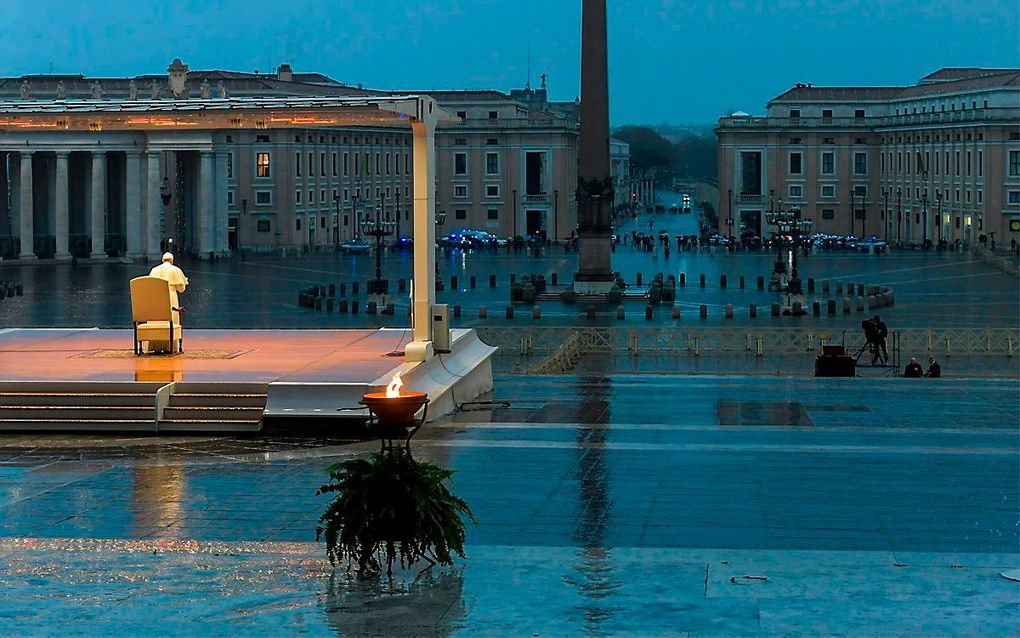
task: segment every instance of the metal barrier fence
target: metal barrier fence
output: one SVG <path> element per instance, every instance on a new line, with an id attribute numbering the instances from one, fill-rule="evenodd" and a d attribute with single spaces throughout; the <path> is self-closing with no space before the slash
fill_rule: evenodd
<path id="1" fill-rule="evenodd" d="M 855 349 L 865 344 L 863 332 L 796 328 L 699 328 L 652 327 L 642 328 L 605 327 L 533 327 L 500 326 L 475 328 L 483 341 L 500 348 L 503 353 L 550 355 L 567 358 L 598 352 L 699 355 L 708 354 L 742 354 L 753 353 L 758 356 L 818 352 L 822 345 L 839 343 Z M 959 354 L 977 355 L 984 354 L 1013 356 L 1020 342 L 1020 330 L 1005 328 L 992 329 L 905 329 L 896 332 L 902 352 L 948 356 Z"/>
<path id="2" fill-rule="evenodd" d="M 1008 274 L 1016 275 L 1020 275 L 1020 264 L 1013 260 L 994 253 L 980 246 L 976 246 L 972 248 L 972 253 L 986 262 Z"/>

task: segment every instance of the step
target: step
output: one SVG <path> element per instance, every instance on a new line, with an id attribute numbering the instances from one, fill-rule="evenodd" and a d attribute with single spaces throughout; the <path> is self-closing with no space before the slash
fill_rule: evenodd
<path id="1" fill-rule="evenodd" d="M 219 383 L 215 382 L 177 382 L 174 387 L 174 394 L 209 394 L 213 395 L 234 394 L 265 394 L 268 390 L 268 384 L 264 383 L 226 382 Z"/>
<path id="2" fill-rule="evenodd" d="M 167 432 L 256 432 L 261 430 L 261 420 L 238 420 L 230 421 L 189 419 L 185 420 L 172 419 L 159 421 L 159 429 L 160 433 Z"/>
<path id="3" fill-rule="evenodd" d="M 228 407 L 224 406 L 176 406 L 171 404 L 164 409 L 163 416 L 164 420 L 228 421 L 261 420 L 264 408 L 259 406 Z"/>
<path id="4" fill-rule="evenodd" d="M 0 407 L 9 406 L 90 406 L 151 407 L 155 406 L 155 394 L 143 394 L 78 393 L 0 392 Z"/>
<path id="5" fill-rule="evenodd" d="M 145 394 L 154 395 L 158 389 L 166 384 L 161 383 L 143 382 L 87 381 L 0 381 L 0 393 L 32 393 L 55 394 L 118 394 Z"/>
<path id="6" fill-rule="evenodd" d="M 102 419 L 111 420 L 140 420 L 147 419 L 152 422 L 155 417 L 155 407 L 115 406 L 32 406 L 20 405 L 18 406 L 0 406 L 0 419 L 18 419 L 58 421 L 84 419 L 91 420 Z"/>
<path id="7" fill-rule="evenodd" d="M 155 428 L 154 419 L 141 420 L 81 419 L 55 421 L 50 419 L 6 419 L 0 418 L 0 431 L 77 431 L 100 432 L 153 432 Z"/>
<path id="8" fill-rule="evenodd" d="M 175 393 L 170 400 L 170 404 L 175 407 L 253 407 L 264 408 L 267 400 L 267 395 L 254 393 L 250 394 L 223 394 Z"/>

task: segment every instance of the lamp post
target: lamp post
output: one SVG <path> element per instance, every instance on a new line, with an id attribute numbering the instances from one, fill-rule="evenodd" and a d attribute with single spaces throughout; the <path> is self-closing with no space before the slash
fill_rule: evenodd
<path id="1" fill-rule="evenodd" d="M 888 202 L 889 191 L 883 186 L 882 193 L 884 202 L 883 213 L 883 221 L 885 228 L 885 239 L 887 246 L 889 241 L 889 228 L 890 224 Z"/>
<path id="2" fill-rule="evenodd" d="M 732 232 L 733 220 L 732 197 L 732 189 L 728 189 L 728 225 L 730 227 L 730 231 Z"/>
<path id="3" fill-rule="evenodd" d="M 384 295 L 388 294 L 388 280 L 382 279 L 381 266 L 383 237 L 391 235 L 394 227 L 394 221 L 382 219 L 383 205 L 377 205 L 375 209 L 375 216 L 374 221 L 370 216 L 366 215 L 363 221 L 367 229 L 365 234 L 376 238 L 376 260 L 375 278 L 367 283 L 368 294 Z"/>
<path id="4" fill-rule="evenodd" d="M 356 191 L 352 198 L 352 215 L 354 222 L 354 239 L 361 239 L 360 226 L 360 217 L 358 213 L 358 203 L 359 197 Z"/>
<path id="5" fill-rule="evenodd" d="M 902 227 L 902 213 L 901 209 L 902 195 L 902 187 L 897 187 L 896 195 L 897 217 L 897 244 L 902 244 L 902 238 L 901 233 Z"/>
<path id="6" fill-rule="evenodd" d="M 922 204 L 923 226 L 923 241 L 922 246 L 925 251 L 928 248 L 927 243 L 927 189 L 924 189 L 922 196 Z"/>
<path id="7" fill-rule="evenodd" d="M 398 186 L 395 193 L 396 208 L 395 211 L 395 234 L 396 244 L 399 249 L 400 243 L 400 223 L 401 219 L 400 200 L 400 191 Z"/>
<path id="8" fill-rule="evenodd" d="M 517 235 L 517 219 L 518 215 L 517 204 L 517 189 L 512 189 L 513 201 L 513 211 L 512 220 L 513 224 L 511 236 L 512 241 Z"/>
<path id="9" fill-rule="evenodd" d="M 340 241 L 339 234 L 340 208 L 340 199 L 339 194 L 333 197 L 335 208 L 333 224 L 333 238 L 334 250 L 339 249 L 339 245 Z"/>
<path id="10" fill-rule="evenodd" d="M 782 262 L 782 242 L 779 238 L 788 233 L 792 233 L 792 243 L 791 250 L 792 264 L 791 277 L 788 282 L 786 292 L 792 295 L 802 295 L 803 291 L 798 269 L 798 247 L 801 242 L 801 235 L 809 232 L 813 222 L 809 219 L 802 219 L 800 206 L 795 206 L 786 211 L 781 208 L 770 213 L 765 217 L 768 223 L 777 227 L 777 259 Z"/>
<path id="11" fill-rule="evenodd" d="M 558 237 L 558 189 L 554 189 L 554 227 L 553 240 L 556 241 Z"/>
<path id="12" fill-rule="evenodd" d="M 941 191 L 936 191 L 936 198 L 938 206 L 938 222 L 937 226 L 938 234 L 938 240 L 939 246 L 941 249 L 942 241 L 942 229 L 943 225 L 942 208 L 942 195 Z"/>

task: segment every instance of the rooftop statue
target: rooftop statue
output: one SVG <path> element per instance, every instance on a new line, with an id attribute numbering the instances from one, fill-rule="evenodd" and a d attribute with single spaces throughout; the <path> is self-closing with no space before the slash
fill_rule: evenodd
<path id="1" fill-rule="evenodd" d="M 92 99 L 102 99 L 103 96 L 101 84 L 97 81 L 94 81 L 91 86 L 91 93 Z"/>
<path id="2" fill-rule="evenodd" d="M 202 99 L 210 99 L 210 86 L 207 79 L 203 79 L 203 80 L 200 86 L 200 95 Z"/>
<path id="3" fill-rule="evenodd" d="M 20 99 L 29 99 L 31 95 L 31 83 L 27 80 L 23 80 L 20 86 Z"/>
<path id="4" fill-rule="evenodd" d="M 56 89 L 56 98 L 60 100 L 65 99 L 67 95 L 67 91 L 66 86 L 63 80 L 59 80 L 57 84 Z"/>
<path id="5" fill-rule="evenodd" d="M 138 100 L 138 88 L 136 83 L 134 79 L 129 82 L 128 89 L 128 96 L 130 100 Z"/>
<path id="6" fill-rule="evenodd" d="M 220 99 L 224 99 L 228 97 L 227 90 L 222 80 L 220 80 L 217 84 L 218 95 Z"/>
<path id="7" fill-rule="evenodd" d="M 156 79 L 153 79 L 150 84 L 150 100 L 160 100 L 161 89 Z"/>

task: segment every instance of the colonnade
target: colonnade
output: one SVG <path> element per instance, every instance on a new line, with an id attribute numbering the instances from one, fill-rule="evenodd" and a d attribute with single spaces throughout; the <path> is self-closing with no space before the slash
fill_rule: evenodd
<path id="1" fill-rule="evenodd" d="M 0 258 L 69 260 L 73 257 L 98 258 L 113 256 L 160 258 L 166 237 L 175 237 L 175 245 L 203 256 L 227 253 L 227 154 L 210 148 L 185 151 L 197 156 L 197 174 L 186 176 L 175 186 L 166 182 L 168 158 L 177 150 L 160 148 L 80 149 L 72 147 L 27 150 L 28 142 L 18 149 L 0 147 Z M 174 236 L 180 230 L 173 222 L 185 211 L 183 202 L 168 203 L 176 195 L 183 199 L 182 187 L 186 181 L 189 194 L 187 216 L 190 222 L 187 238 Z"/>

